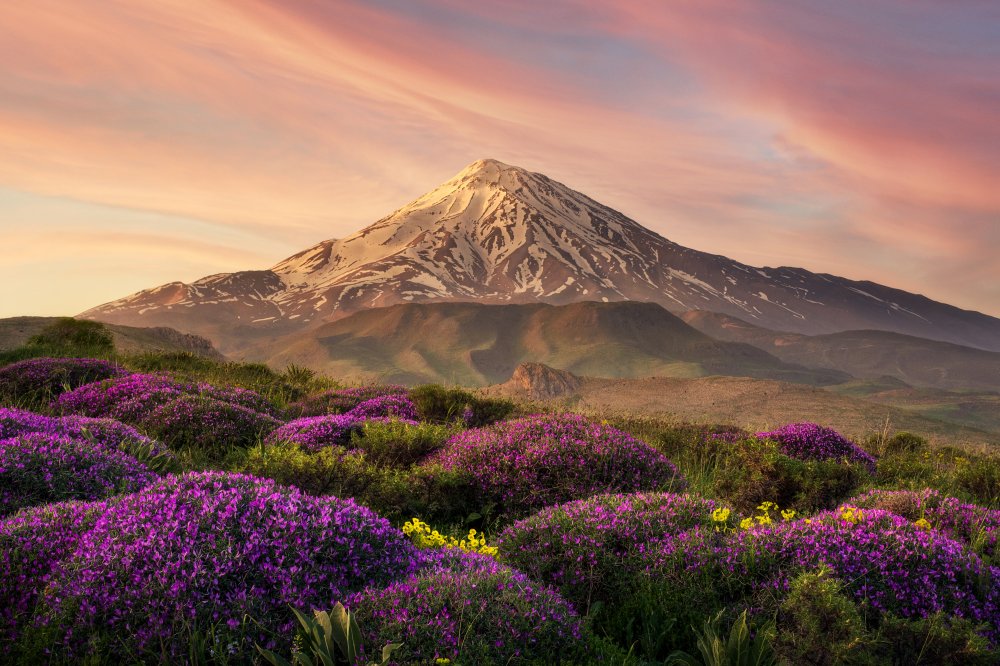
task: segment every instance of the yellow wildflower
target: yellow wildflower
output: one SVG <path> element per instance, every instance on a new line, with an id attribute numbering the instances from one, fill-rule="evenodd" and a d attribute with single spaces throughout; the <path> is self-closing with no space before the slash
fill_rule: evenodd
<path id="1" fill-rule="evenodd" d="M 720 507 L 713 510 L 712 514 L 712 518 L 713 522 L 723 523 L 727 522 L 731 512 L 730 508 Z"/>
<path id="2" fill-rule="evenodd" d="M 864 518 L 864 512 L 859 508 L 849 505 L 840 506 L 840 516 L 845 521 L 854 524 L 861 522 Z"/>
<path id="3" fill-rule="evenodd" d="M 752 518 L 746 518 L 740 521 L 740 527 L 743 529 L 749 529 L 753 526 L 754 522 Z"/>
<path id="4" fill-rule="evenodd" d="M 402 528 L 403 533 L 411 539 L 415 545 L 421 548 L 436 548 L 457 549 L 494 556 L 498 553 L 498 548 L 487 545 L 485 537 L 478 534 L 475 529 L 470 529 L 468 536 L 460 540 L 454 537 L 442 535 L 438 530 L 433 530 L 428 524 L 421 521 L 416 517 L 404 524 Z"/>
<path id="5" fill-rule="evenodd" d="M 915 526 L 921 529 L 930 530 L 932 526 L 925 518 L 921 518 L 913 523 Z"/>
<path id="6" fill-rule="evenodd" d="M 790 509 L 786 509 L 781 511 L 781 515 L 784 521 L 790 521 L 794 519 L 796 515 L 796 511 Z"/>

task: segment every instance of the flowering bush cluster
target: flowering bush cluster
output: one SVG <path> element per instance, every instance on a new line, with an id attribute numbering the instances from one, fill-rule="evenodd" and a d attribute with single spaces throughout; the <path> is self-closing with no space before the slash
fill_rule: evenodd
<path id="1" fill-rule="evenodd" d="M 372 385 L 360 387 L 324 391 L 307 397 L 292 403 L 287 407 L 286 412 L 293 418 L 342 414 L 352 410 L 364 402 L 376 399 L 391 397 L 396 398 L 408 399 L 408 391 L 405 387 L 396 385 Z"/>
<path id="2" fill-rule="evenodd" d="M 945 496 L 934 490 L 927 489 L 922 491 L 905 491 L 873 490 L 855 499 L 855 504 L 859 507 L 885 510 L 902 516 L 926 529 L 933 529 L 951 538 L 966 544 L 985 559 L 996 563 L 1000 554 L 1000 510 L 986 508 L 963 502 L 955 498 Z"/>
<path id="3" fill-rule="evenodd" d="M 554 591 L 531 581 L 526 576 L 487 557 L 466 555 L 462 560 L 451 559 L 450 564 L 462 563 L 471 564 L 457 571 L 446 564 L 383 588 L 371 588 L 349 598 L 345 605 L 353 611 L 365 633 L 366 644 L 376 648 L 389 643 L 403 643 L 391 658 L 395 664 L 427 664 L 442 663 L 487 664 L 550 663 L 557 655 L 569 663 L 579 663 L 587 650 L 586 631 L 580 619 L 568 604 Z"/>
<path id="4" fill-rule="evenodd" d="M 887 511 L 846 506 L 838 510 L 795 521 L 768 524 L 726 533 L 695 529 L 664 543 L 662 548 L 647 558 L 655 575 L 662 575 L 665 581 L 688 588 L 689 598 L 679 603 L 694 603 L 707 589 L 718 595 L 720 587 L 728 587 L 729 599 L 780 597 L 788 593 L 791 579 L 800 573 L 824 567 L 843 584 L 846 592 L 871 613 L 891 613 L 902 618 L 925 618 L 941 611 L 989 624 L 995 639 L 1000 627 L 996 570 L 988 568 L 981 559 L 958 542 Z"/>
<path id="5" fill-rule="evenodd" d="M 802 460 L 842 460 L 863 465 L 873 475 L 876 470 L 876 462 L 874 457 L 834 430 L 812 423 L 797 423 L 787 425 L 775 430 L 755 433 L 757 438 L 774 440 L 779 444 L 782 452 L 790 457 Z"/>
<path id="6" fill-rule="evenodd" d="M 395 420 L 404 424 L 417 425 L 415 411 L 412 403 L 405 396 L 395 395 L 385 395 L 360 402 L 352 409 L 344 413 L 298 418 L 273 431 L 267 438 L 266 443 L 291 442 L 299 445 L 305 450 L 316 451 L 325 447 L 350 444 L 352 433 L 358 432 L 367 422 Z"/>
<path id="7" fill-rule="evenodd" d="M 708 524 L 716 508 L 714 502 L 694 496 L 665 493 L 639 493 L 602 495 L 547 508 L 506 528 L 501 534 L 498 544 L 502 561 L 524 572 L 535 579 L 555 586 L 584 613 L 593 601 L 608 601 L 621 592 L 624 584 L 643 570 L 642 561 L 635 559 L 654 541 L 659 541 L 699 525 Z"/>
<path id="8" fill-rule="evenodd" d="M 254 391 L 237 387 L 219 387 L 206 383 L 179 382 L 164 374 L 145 374 L 137 373 L 101 382 L 93 382 L 61 395 L 51 405 L 55 411 L 92 416 L 112 417 L 125 422 L 136 423 L 158 406 L 184 395 L 193 395 L 216 400 L 272 416 L 278 416 L 278 410 L 270 401 Z"/>
<path id="9" fill-rule="evenodd" d="M 267 648 L 288 649 L 275 635 L 290 637 L 294 620 L 287 608 L 325 608 L 366 587 L 379 588 L 416 571 L 420 563 L 410 542 L 386 521 L 351 500 L 309 497 L 296 490 L 247 476 L 221 473 L 193 473 L 172 477 L 109 504 L 54 573 L 39 599 L 36 624 L 45 627 L 51 639 L 47 648 L 77 659 L 98 648 L 108 657 L 184 661 L 193 630 L 212 627 L 217 649 L 247 653 L 255 642 Z"/>
<path id="10" fill-rule="evenodd" d="M 10 364 L 0 368 L 0 401 L 23 404 L 40 400 L 50 400 L 64 392 L 92 382 L 122 376 L 128 373 L 119 366 L 104 360 L 84 358 L 51 358 L 45 357 L 25 360 Z"/>
<path id="11" fill-rule="evenodd" d="M 78 502 L 70 501 L 45 505 L 21 511 L 0 521 L 0 645 L 10 645 L 30 620 L 39 594 L 48 584 L 57 565 L 74 552 L 81 538 L 107 509 L 105 502 Z M 0 647 L 0 657 L 4 656 L 4 650 Z"/>
<path id="12" fill-rule="evenodd" d="M 462 471 L 473 478 L 483 503 L 496 502 L 506 512 L 517 514 L 562 502 L 589 497 L 604 492 L 683 488 L 684 482 L 674 465 L 664 456 L 643 442 L 620 430 L 591 421 L 580 415 L 556 416 L 534 416 L 462 432 L 450 439 L 443 449 L 429 458 L 426 464 L 437 464 L 445 469 Z"/>
<path id="13" fill-rule="evenodd" d="M 0 408 L 0 439 L 6 439 L 25 434 L 38 432 L 64 436 L 74 439 L 89 441 L 110 450 L 123 450 L 127 452 L 141 449 L 149 456 L 172 456 L 168 450 L 133 427 L 109 418 L 95 418 L 73 415 L 58 417 L 47 416 L 20 409 Z"/>
<path id="14" fill-rule="evenodd" d="M 86 385 L 60 396 L 53 403 L 53 409 L 67 413 L 110 417 L 138 426 L 171 445 L 210 448 L 225 444 L 249 446 L 279 425 L 276 408 L 262 396 L 250 390 L 234 387 L 217 387 L 207 384 L 177 382 L 164 375 L 150 374 L 133 374 L 124 377 Z"/>
<path id="15" fill-rule="evenodd" d="M 21 508 L 43 503 L 73 499 L 88 500 L 105 498 L 122 492 L 133 492 L 153 482 L 159 477 L 145 465 L 128 454 L 90 442 L 45 432 L 35 432 L 0 441 L 0 516 L 7 515 Z"/>
<path id="16" fill-rule="evenodd" d="M 279 426 L 279 421 L 273 417 L 240 405 L 200 395 L 181 395 L 155 408 L 140 421 L 140 426 L 163 441 L 174 446 L 191 446 L 203 449 L 223 448 L 230 445 L 249 446 L 258 442 L 265 435 Z"/>

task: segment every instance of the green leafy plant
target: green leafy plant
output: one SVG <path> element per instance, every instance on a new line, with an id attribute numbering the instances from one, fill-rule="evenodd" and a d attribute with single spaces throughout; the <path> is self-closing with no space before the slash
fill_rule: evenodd
<path id="1" fill-rule="evenodd" d="M 698 633 L 697 648 L 701 659 L 683 651 L 676 651 L 668 657 L 667 663 L 683 666 L 767 666 L 777 663 L 771 646 L 772 631 L 770 627 L 765 627 L 753 635 L 747 623 L 747 613 L 745 610 L 733 624 L 727 637 L 722 634 L 720 628 L 723 612 L 719 613 L 704 622 L 702 630 Z"/>
<path id="2" fill-rule="evenodd" d="M 790 592 L 778 610 L 778 628 L 775 640 L 775 650 L 785 662 L 814 664 L 818 666 L 837 664 L 856 664 L 865 662 L 865 650 L 871 642 L 866 634 L 866 627 L 857 606 L 843 590 L 841 582 L 830 576 L 829 570 L 821 568 L 818 572 L 803 573 L 792 581 Z"/>
<path id="3" fill-rule="evenodd" d="M 800 460 L 781 453 L 774 442 L 752 438 L 732 443 L 721 442 L 716 444 L 722 451 L 713 483 L 715 493 L 740 512 L 749 512 L 765 501 L 775 501 L 779 506 L 802 511 L 833 508 L 857 491 L 867 476 L 861 465 L 832 460 Z"/>
<path id="4" fill-rule="evenodd" d="M 448 388 L 438 385 L 423 385 L 410 390 L 410 396 L 422 420 L 445 423 L 461 420 L 468 427 L 479 427 L 491 424 L 504 419 L 511 415 L 515 409 L 514 403 L 507 400 L 481 398 L 468 391 L 457 388 Z"/>
<path id="5" fill-rule="evenodd" d="M 299 624 L 297 647 L 293 647 L 290 661 L 269 650 L 256 646 L 259 653 L 273 666 L 323 666 L 356 665 L 363 654 L 362 642 L 364 638 L 355 618 L 341 603 L 337 603 L 331 611 L 323 611 L 315 610 L 312 617 L 292 608 Z M 393 652 L 401 647 L 402 643 L 393 643 L 383 646 L 381 653 L 381 662 L 370 662 L 370 666 L 383 666 L 388 664 Z"/>

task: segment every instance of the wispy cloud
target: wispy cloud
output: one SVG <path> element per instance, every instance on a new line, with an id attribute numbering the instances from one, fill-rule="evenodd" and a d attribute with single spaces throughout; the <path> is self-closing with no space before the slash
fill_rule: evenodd
<path id="1" fill-rule="evenodd" d="M 115 286 L 92 248 L 117 247 L 121 257 L 156 246 L 142 265 L 130 266 L 129 280 L 150 287 L 168 273 L 187 280 L 250 260 L 263 267 L 312 242 L 352 232 L 434 186 L 473 160 L 488 155 L 544 172 L 616 207 L 675 241 L 760 264 L 794 264 L 897 285 L 969 307 L 1000 314 L 1000 267 L 991 258 L 1000 223 L 1000 85 L 1000 16 L 992 3 L 964 3 L 962 8 L 922 1 L 815 3 L 632 0 L 492 3 L 286 0 L 43 0 L 0 6 L 0 187 L 26 193 L 18 205 L 19 243 L 60 252 L 71 243 L 88 251 L 96 270 L 74 279 L 57 307 L 69 312 L 92 306 Z M 29 292 L 42 274 L 56 281 L 65 264 L 22 261 L 0 278 Z M 116 211 L 113 224 L 90 212 L 71 215 L 69 203 L 53 216 L 52 201 L 85 202 Z M 154 240 L 139 210 L 165 215 Z M 0 223 L 8 234 L 11 203 L 0 197 Z M 48 291 L 29 302 L 53 304 Z M 140 237 L 121 235 L 132 223 Z"/>

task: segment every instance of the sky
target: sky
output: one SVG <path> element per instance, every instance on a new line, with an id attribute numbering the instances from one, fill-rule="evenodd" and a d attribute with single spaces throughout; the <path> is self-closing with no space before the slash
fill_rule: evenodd
<path id="1" fill-rule="evenodd" d="M 265 268 L 321 240 L 349 235 L 432 189 L 477 159 L 489 157 L 541 172 L 612 207 L 677 243 L 760 266 L 790 265 L 889 285 L 1000 317 L 1000 4 L 994 0 L 670 0 L 495 0 L 487 3 L 442 0 L 34 0 L 0 5 L 0 316 L 73 314 L 144 288 L 226 271 Z"/>

